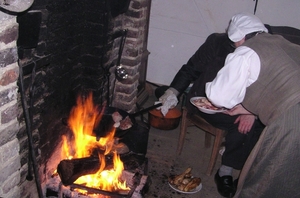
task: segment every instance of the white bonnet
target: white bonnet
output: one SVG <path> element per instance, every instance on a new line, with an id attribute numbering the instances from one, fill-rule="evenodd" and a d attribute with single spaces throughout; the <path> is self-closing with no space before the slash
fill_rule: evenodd
<path id="1" fill-rule="evenodd" d="M 262 31 L 264 32 L 268 32 L 267 28 L 264 25 L 259 18 L 252 14 L 246 13 L 241 13 L 237 14 L 232 17 L 227 31 L 229 39 L 234 42 L 237 42 L 241 40 L 248 34 L 254 32 Z"/>

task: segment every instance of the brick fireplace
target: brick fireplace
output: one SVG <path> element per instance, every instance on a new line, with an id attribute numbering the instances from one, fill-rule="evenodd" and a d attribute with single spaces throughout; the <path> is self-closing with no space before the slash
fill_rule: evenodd
<path id="1" fill-rule="evenodd" d="M 96 102 L 100 104 L 104 103 L 131 112 L 136 111 L 136 103 L 142 104 L 147 97 L 145 90 L 148 52 L 147 47 L 148 28 L 151 0 L 132 0 L 127 1 L 97 0 L 85 1 L 69 0 L 65 1 L 57 0 L 36 0 L 28 10 L 21 12 L 12 12 L 4 8 L 0 8 L 0 72 L 0 110 L 1 114 L 0 135 L 0 197 L 42 197 L 45 192 L 44 186 L 47 161 L 57 145 L 65 127 L 61 122 L 69 113 L 76 100 L 77 94 L 92 91 Z M 119 33 L 127 29 L 127 36 L 121 58 L 121 64 L 128 75 L 128 79 L 119 79 L 115 77 L 115 73 L 121 38 Z M 29 160 L 29 156 L 34 156 L 36 160 Z M 34 180 L 37 172 L 39 181 Z M 18 78 L 21 71 L 22 81 Z M 25 102 L 25 112 L 22 103 Z M 42 189 L 38 189 L 38 182 Z"/>

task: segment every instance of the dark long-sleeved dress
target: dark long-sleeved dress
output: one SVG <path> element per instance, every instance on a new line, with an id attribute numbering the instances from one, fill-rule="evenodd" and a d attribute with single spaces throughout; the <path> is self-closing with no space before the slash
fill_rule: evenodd
<path id="1" fill-rule="evenodd" d="M 226 141 L 225 145 L 226 149 L 222 157 L 222 164 L 232 167 L 239 170 L 243 167 L 244 163 L 256 142 L 264 126 L 257 120 L 254 124 L 251 130 L 247 135 L 241 134 L 238 130 L 238 124 L 233 124 L 237 116 L 231 116 L 224 114 L 206 114 L 201 112 L 189 102 L 189 98 L 196 96 L 205 96 L 205 83 L 213 80 L 217 74 L 217 72 L 223 67 L 227 55 L 235 50 L 232 43 L 229 39 L 226 33 L 212 33 L 207 39 L 204 44 L 202 44 L 192 57 L 189 59 L 187 63 L 183 65 L 174 78 L 170 85 L 182 94 L 192 82 L 193 85 L 187 95 L 186 106 L 189 114 L 201 114 L 201 116 L 213 125 L 220 128 L 224 129 L 228 132 L 226 136 Z"/>
<path id="2" fill-rule="evenodd" d="M 202 95 L 206 92 L 204 90 L 205 83 L 211 80 L 215 77 L 217 73 L 223 66 L 227 55 L 235 50 L 232 43 L 229 39 L 226 33 L 212 33 L 205 41 L 188 61 L 187 63 L 183 65 L 174 78 L 170 85 L 182 94 L 191 83 L 195 83 L 191 90 L 197 95 Z"/>

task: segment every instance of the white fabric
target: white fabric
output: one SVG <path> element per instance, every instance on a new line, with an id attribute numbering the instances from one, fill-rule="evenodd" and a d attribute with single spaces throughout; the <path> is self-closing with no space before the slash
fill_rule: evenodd
<path id="1" fill-rule="evenodd" d="M 167 89 L 163 95 L 159 98 L 159 102 L 160 100 L 163 104 L 165 102 L 170 95 L 174 95 L 177 96 L 176 92 L 177 93 L 180 93 L 178 91 L 173 88 L 168 88 L 170 89 Z"/>
<path id="2" fill-rule="evenodd" d="M 248 47 L 244 46 L 239 47 L 232 53 L 227 56 L 224 67 L 219 71 L 215 79 L 211 82 L 206 83 L 206 93 L 207 97 L 215 106 L 228 108 L 229 109 L 242 102 L 245 96 L 246 88 L 256 81 L 259 75 L 260 69 L 260 60 L 256 52 Z"/>
<path id="3" fill-rule="evenodd" d="M 155 102 L 155 104 L 161 103 L 164 104 L 156 109 L 161 110 L 161 113 L 164 115 L 162 116 L 166 116 L 167 112 L 168 114 L 169 109 L 171 109 L 175 107 L 177 105 L 178 101 L 178 100 L 175 94 L 172 94 L 168 96 L 163 102 L 161 101 Z"/>
<path id="4" fill-rule="evenodd" d="M 258 31 L 268 32 L 267 28 L 264 25 L 259 18 L 252 14 L 246 13 L 239 13 L 232 17 L 231 21 L 228 28 L 228 36 L 230 40 L 234 42 L 238 42 L 242 40 L 247 34 L 254 32 L 260 32 Z"/>
<path id="5" fill-rule="evenodd" d="M 155 102 L 155 104 L 160 103 L 162 103 L 162 106 L 161 106 L 156 109 L 161 110 L 161 112 L 165 117 L 169 110 L 169 109 L 174 108 L 178 103 L 177 95 L 179 92 L 173 88 L 170 88 L 166 90 L 164 94 L 160 97 L 158 102 Z"/>

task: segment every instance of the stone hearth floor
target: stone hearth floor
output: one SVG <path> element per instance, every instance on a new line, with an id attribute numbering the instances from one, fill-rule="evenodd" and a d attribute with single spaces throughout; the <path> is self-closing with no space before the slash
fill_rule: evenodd
<path id="1" fill-rule="evenodd" d="M 152 181 L 152 183 L 148 192 L 145 196 L 145 198 L 215 198 L 221 198 L 217 191 L 214 181 L 214 175 L 219 167 L 221 162 L 221 155 L 219 155 L 215 167 L 211 176 L 207 176 L 205 173 L 207 168 L 211 152 L 211 148 L 204 148 L 204 137 L 205 133 L 196 127 L 189 127 L 187 133 L 185 141 L 181 155 L 176 156 L 177 143 L 179 135 L 180 125 L 175 130 L 160 130 L 153 127 L 150 128 L 147 155 L 149 163 L 148 174 Z M 200 177 L 202 181 L 202 188 L 199 192 L 192 194 L 185 194 L 174 191 L 168 184 L 168 176 L 172 174 L 178 174 L 183 172 L 187 167 L 192 167 L 192 174 L 197 177 Z M 154 95 L 150 95 L 148 100 L 142 106 L 145 108 L 153 105 L 156 99 Z M 148 118 L 148 114 L 143 114 L 146 122 Z M 181 105 L 180 104 L 176 107 L 180 109 Z"/>

